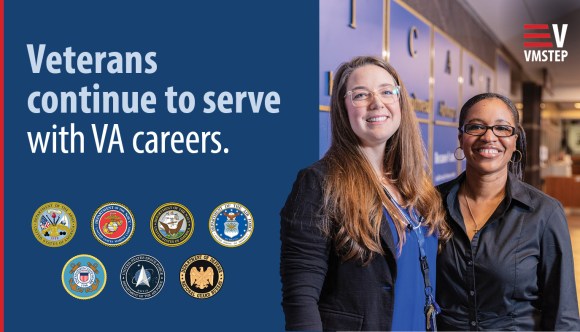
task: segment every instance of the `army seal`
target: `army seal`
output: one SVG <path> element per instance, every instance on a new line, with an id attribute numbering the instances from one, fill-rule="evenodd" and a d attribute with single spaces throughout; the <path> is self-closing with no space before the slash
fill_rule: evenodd
<path id="1" fill-rule="evenodd" d="M 76 218 L 72 210 L 65 204 L 57 202 L 50 202 L 43 205 L 36 210 L 32 219 L 32 230 L 35 237 L 42 244 L 49 247 L 59 247 L 68 243 L 73 237 L 76 231 Z"/>
<path id="2" fill-rule="evenodd" d="M 183 265 L 180 271 L 180 282 L 182 287 L 186 293 L 195 298 L 204 299 L 214 296 L 222 287 L 224 279 L 224 274 L 223 269 L 219 262 L 214 258 L 208 255 L 201 254 L 190 257 Z"/>
<path id="3" fill-rule="evenodd" d="M 160 243 L 166 246 L 175 247 L 183 244 L 189 240 L 193 233 L 194 229 L 194 218 L 190 211 L 184 206 L 178 203 L 167 203 L 158 207 L 154 212 L 150 221 L 150 227 L 153 237 Z"/>
<path id="4" fill-rule="evenodd" d="M 91 220 L 91 227 L 94 237 L 102 244 L 109 247 L 115 247 L 120 246 L 128 242 L 131 238 L 135 229 L 135 219 L 129 208 L 122 204 L 114 202 L 110 202 L 102 205 L 95 211 Z"/>
<path id="5" fill-rule="evenodd" d="M 165 282 L 165 273 L 163 267 L 159 261 L 150 255 L 141 254 L 132 257 L 126 261 L 121 270 L 120 277 L 122 287 L 128 295 L 136 299 L 144 300 L 152 298 L 160 292 Z"/>
<path id="6" fill-rule="evenodd" d="M 214 209 L 210 216 L 209 223 L 209 231 L 214 240 L 221 245 L 227 247 L 236 247 L 240 246 L 250 239 L 254 229 L 254 224 L 251 212 L 242 204 L 234 202 L 228 202 L 220 205 Z"/>
<path id="7" fill-rule="evenodd" d="M 64 266 L 62 272 L 62 283 L 66 291 L 73 297 L 82 300 L 87 300 L 96 297 L 105 287 L 107 279 L 107 274 L 104 265 L 95 257 L 86 254 L 82 254 L 72 257 Z"/>

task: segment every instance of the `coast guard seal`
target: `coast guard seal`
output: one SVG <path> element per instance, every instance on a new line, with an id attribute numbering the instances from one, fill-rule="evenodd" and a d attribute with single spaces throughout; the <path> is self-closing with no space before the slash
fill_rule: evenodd
<path id="1" fill-rule="evenodd" d="M 132 257 L 128 260 L 125 263 L 121 269 L 120 277 L 122 287 L 128 295 L 136 299 L 144 300 L 149 299 L 157 295 L 163 287 L 165 280 L 165 274 L 164 269 L 160 262 L 152 256 L 144 254 L 140 254 Z"/>
<path id="2" fill-rule="evenodd" d="M 186 293 L 195 298 L 204 299 L 214 296 L 222 287 L 224 279 L 224 274 L 223 269 L 219 262 L 214 257 L 207 255 L 201 254 L 190 257 L 183 265 L 180 271 L 180 282 L 182 287 Z"/>
<path id="3" fill-rule="evenodd" d="M 122 204 L 115 202 L 110 202 L 102 205 L 95 211 L 91 220 L 91 227 L 94 237 L 102 244 L 109 247 L 115 247 L 120 246 L 128 242 L 134 233 L 135 225 L 135 220 L 133 215 L 129 208 Z"/>
<path id="4" fill-rule="evenodd" d="M 73 237 L 76 231 L 76 218 L 72 210 L 65 204 L 57 202 L 50 202 L 43 205 L 36 210 L 32 219 L 32 230 L 35 237 L 42 244 L 49 247 L 59 247 L 68 243 Z"/>
<path id="5" fill-rule="evenodd" d="M 97 258 L 86 254 L 82 254 L 72 257 L 64 266 L 62 272 L 62 283 L 66 291 L 75 298 L 82 300 L 87 300 L 96 297 L 105 287 L 107 279 L 107 274 L 104 266 Z"/>
<path id="6" fill-rule="evenodd" d="M 221 245 L 227 247 L 236 247 L 240 246 L 250 239 L 254 229 L 253 218 L 251 212 L 242 204 L 234 202 L 228 202 L 220 205 L 211 213 L 209 221 L 209 227 L 210 233 L 214 240 Z"/>
<path id="7" fill-rule="evenodd" d="M 151 218 L 150 227 L 152 234 L 158 242 L 166 246 L 173 247 L 181 245 L 188 241 L 192 235 L 194 230 L 194 218 L 190 211 L 184 206 L 178 203 L 167 203 L 158 207 L 154 212 Z"/>

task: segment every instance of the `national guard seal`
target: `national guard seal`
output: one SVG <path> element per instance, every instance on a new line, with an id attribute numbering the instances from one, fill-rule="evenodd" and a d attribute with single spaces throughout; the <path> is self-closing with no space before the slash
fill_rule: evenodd
<path id="1" fill-rule="evenodd" d="M 102 244 L 109 247 L 115 247 L 120 246 L 128 242 L 134 233 L 135 225 L 135 220 L 133 215 L 129 208 L 122 204 L 114 202 L 110 202 L 102 205 L 95 211 L 91 220 L 91 227 L 94 237 Z"/>
<path id="2" fill-rule="evenodd" d="M 81 254 L 70 259 L 64 266 L 62 272 L 62 283 L 66 291 L 75 298 L 82 300 L 86 300 L 94 298 L 104 289 L 107 279 L 107 274 L 104 265 L 95 257 L 85 254 Z"/>
<path id="3" fill-rule="evenodd" d="M 214 258 L 208 255 L 201 254 L 190 257 L 183 265 L 180 271 L 180 282 L 182 287 L 186 293 L 195 298 L 204 299 L 214 296 L 222 287 L 224 279 L 224 274 L 223 269 L 219 262 Z"/>
<path id="4" fill-rule="evenodd" d="M 50 202 L 43 205 L 36 210 L 32 219 L 32 230 L 35 237 L 42 244 L 49 247 L 59 247 L 68 243 L 73 237 L 76 231 L 76 218 L 72 210 L 65 204 L 57 202 Z"/>
<path id="5" fill-rule="evenodd" d="M 209 221 L 209 231 L 214 240 L 224 247 L 236 247 L 240 246 L 250 239 L 254 229 L 252 213 L 242 204 L 234 202 L 228 202 L 220 205 L 211 213 Z"/>
<path id="6" fill-rule="evenodd" d="M 120 277 L 122 287 L 128 295 L 136 299 L 144 300 L 149 299 L 157 295 L 163 287 L 165 280 L 165 273 L 163 267 L 159 261 L 150 255 L 141 254 L 132 257 L 128 260 L 125 263 L 121 269 Z"/>
<path id="7" fill-rule="evenodd" d="M 160 243 L 166 246 L 173 247 L 181 245 L 188 241 L 192 235 L 194 230 L 194 218 L 190 211 L 184 206 L 178 203 L 167 203 L 158 207 L 154 212 L 150 221 L 150 226 L 153 237 Z"/>

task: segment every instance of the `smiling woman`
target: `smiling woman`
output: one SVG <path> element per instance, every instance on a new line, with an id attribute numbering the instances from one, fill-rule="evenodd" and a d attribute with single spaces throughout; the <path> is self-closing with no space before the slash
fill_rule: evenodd
<path id="1" fill-rule="evenodd" d="M 299 172 L 292 190 L 281 213 L 281 275 L 283 287 L 283 304 L 287 330 L 430 330 L 434 328 L 434 317 L 438 309 L 433 296 L 435 281 L 433 273 L 429 274 L 428 266 L 434 267 L 437 247 L 437 235 L 444 239 L 448 237 L 439 195 L 432 185 L 415 114 L 405 87 L 396 71 L 380 58 L 358 57 L 341 65 L 335 74 L 331 103 L 332 145 L 322 160 Z"/>
<path id="2" fill-rule="evenodd" d="M 447 214 L 447 221 L 454 235 L 443 247 L 437 261 L 437 298 L 442 310 L 438 318 L 438 328 L 446 330 L 580 330 L 570 238 L 565 215 L 560 203 L 533 187 L 521 182 L 526 160 L 526 138 L 514 104 L 506 97 L 491 92 L 473 97 L 462 107 L 459 122 L 459 151 L 463 150 L 466 162 L 466 171 L 457 178 L 439 186 Z"/>

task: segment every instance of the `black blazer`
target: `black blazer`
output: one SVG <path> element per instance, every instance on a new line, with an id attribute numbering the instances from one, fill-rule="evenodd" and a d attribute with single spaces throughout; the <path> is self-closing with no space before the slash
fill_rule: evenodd
<path id="1" fill-rule="evenodd" d="M 360 261 L 350 260 L 342 263 L 332 240 L 324 236 L 319 228 L 321 220 L 321 208 L 323 203 L 322 186 L 327 170 L 322 160 L 299 172 L 299 173 L 284 207 L 281 212 L 281 261 L 280 270 L 283 288 L 283 297 L 282 304 L 286 319 L 286 330 L 390 330 L 394 305 L 394 285 L 396 277 L 396 264 L 394 242 L 386 217 L 383 217 L 380 234 L 386 256 L 377 256 L 365 267 Z"/>

